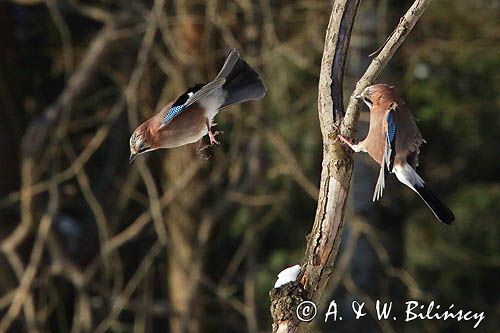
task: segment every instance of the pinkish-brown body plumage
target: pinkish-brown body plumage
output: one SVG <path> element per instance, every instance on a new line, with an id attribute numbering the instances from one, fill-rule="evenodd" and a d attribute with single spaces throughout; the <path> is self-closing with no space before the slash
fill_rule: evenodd
<path id="1" fill-rule="evenodd" d="M 398 128 L 395 145 L 395 161 L 401 163 L 406 162 L 408 158 L 416 160 L 412 167 L 417 167 L 417 158 L 420 146 L 424 141 L 413 116 L 406 106 L 406 104 L 396 91 L 395 87 L 383 84 L 379 84 L 370 87 L 366 92 L 366 97 L 372 102 L 372 106 L 370 110 L 370 122 L 369 131 L 367 137 L 358 144 L 379 164 L 382 164 L 387 130 L 386 115 L 391 110 L 391 106 L 394 102 L 398 106 L 394 108 L 394 117 Z"/>
<path id="2" fill-rule="evenodd" d="M 395 87 L 384 84 L 378 84 L 367 87 L 357 98 L 361 98 L 370 109 L 370 124 L 367 138 L 355 145 L 339 134 L 340 139 L 356 152 L 361 151 L 366 152 L 381 166 L 373 197 L 374 201 L 380 199 L 384 190 L 386 173 L 394 173 L 400 182 L 408 186 L 420 196 L 439 220 L 446 224 L 450 224 L 455 218 L 451 210 L 442 203 L 428 188 L 425 183 L 415 170 L 418 164 L 419 147 L 424 141 L 414 119 L 405 102 L 399 95 Z"/>
<path id="3" fill-rule="evenodd" d="M 173 102 L 170 102 L 157 114 L 139 126 L 151 142 L 151 148 L 153 149 L 178 147 L 185 144 L 197 142 L 199 138 L 208 134 L 208 129 L 205 122 L 207 116 L 204 109 L 193 105 L 188 112 L 182 113 L 174 118 L 169 124 L 160 129 L 161 125 L 166 113 L 170 108 Z"/>
<path id="4" fill-rule="evenodd" d="M 247 101 L 260 99 L 265 95 L 266 89 L 258 73 L 253 69 L 241 58 L 236 50 L 231 49 L 222 68 L 214 80 L 206 84 L 199 84 L 190 88 L 176 100 L 169 103 L 155 115 L 136 128 L 130 139 L 130 157 L 128 161 L 132 162 L 138 155 L 161 148 L 172 148 L 200 141 L 199 152 L 206 147 L 201 145 L 203 137 L 208 134 L 212 145 L 219 144 L 215 137 L 222 132 L 212 131 L 212 127 L 215 125 L 213 121 L 220 109 Z"/>

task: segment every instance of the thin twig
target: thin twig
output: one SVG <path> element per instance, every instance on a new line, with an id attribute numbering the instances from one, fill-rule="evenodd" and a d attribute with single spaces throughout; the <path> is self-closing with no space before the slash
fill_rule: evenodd
<path id="1" fill-rule="evenodd" d="M 163 247 L 160 242 L 156 241 L 142 260 L 140 265 L 130 279 L 126 286 L 116 298 L 112 300 L 112 309 L 108 315 L 96 328 L 94 332 L 99 333 L 105 333 L 115 320 L 146 274 L 147 274 L 153 263 Z"/>
<path id="2" fill-rule="evenodd" d="M 401 19 L 377 56 L 371 62 L 369 66 L 363 75 L 358 81 L 354 90 L 350 97 L 345 116 L 342 122 L 342 133 L 348 136 L 352 136 L 356 129 L 356 124 L 359 117 L 362 102 L 353 97 L 359 95 L 368 85 L 373 84 L 392 58 L 395 53 L 405 40 L 421 16 L 427 8 L 431 0 L 416 0 Z"/>
<path id="3" fill-rule="evenodd" d="M 16 290 L 10 306 L 7 312 L 0 323 L 0 332 L 4 332 L 7 331 L 12 322 L 17 316 L 27 297 L 31 288 L 37 272 L 38 266 L 41 260 L 45 243 L 57 210 L 58 202 L 58 193 L 54 185 L 54 187 L 50 192 L 50 197 L 47 211 L 41 219 L 38 227 L 36 240 L 35 240 L 31 254 L 29 263 L 24 273 L 19 286 Z"/>

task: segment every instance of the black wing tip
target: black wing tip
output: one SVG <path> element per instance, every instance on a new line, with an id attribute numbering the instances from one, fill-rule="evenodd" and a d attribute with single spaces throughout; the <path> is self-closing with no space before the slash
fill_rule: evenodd
<path id="1" fill-rule="evenodd" d="M 178 97 L 172 105 L 172 107 L 173 107 L 185 104 L 189 98 L 189 93 L 194 93 L 196 92 L 206 85 L 206 83 L 201 83 L 197 84 L 188 88 L 183 94 Z"/>

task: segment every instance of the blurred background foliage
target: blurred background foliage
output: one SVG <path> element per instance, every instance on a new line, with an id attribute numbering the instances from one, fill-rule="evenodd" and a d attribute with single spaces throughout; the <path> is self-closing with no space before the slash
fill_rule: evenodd
<path id="1" fill-rule="evenodd" d="M 143 1 L 13 0 L 0 2 L 0 213 L 2 248 L 0 255 L 0 326 L 14 332 L 254 332 L 270 330 L 269 292 L 279 271 L 302 260 L 307 236 L 314 218 L 321 165 L 321 139 L 317 117 L 317 87 L 324 35 L 332 3 L 326 1 L 212 0 Z M 498 1 L 441 0 L 433 2 L 379 80 L 397 85 L 414 114 L 428 144 L 423 145 L 419 173 L 452 209 L 458 219 L 450 228 L 440 225 L 417 196 L 392 178 L 381 203 L 370 202 L 378 168 L 365 156 L 357 156 L 341 252 L 325 300 L 337 299 L 344 308 L 353 299 L 403 301 L 413 299 L 487 313 L 478 331 L 495 332 L 500 326 L 500 172 L 500 84 L 499 8 Z M 198 160 L 191 146 L 154 152 L 128 165 L 128 140 L 131 130 L 188 87 L 214 77 L 229 47 L 237 47 L 245 59 L 260 70 L 269 89 L 265 100 L 225 110 L 217 118 L 223 145 L 214 149 L 210 161 Z M 351 42 L 346 80 L 346 98 L 370 61 L 368 55 L 381 45 L 411 2 L 406 1 L 362 0 Z M 347 317 L 343 322 L 319 324 L 314 331 L 371 332 L 470 332 L 474 324 L 454 321 L 377 322 L 370 319 L 356 321 Z M 79 90 L 52 124 L 43 117 L 72 87 L 68 82 L 90 58 L 98 60 Z M 12 317 L 14 293 L 28 267 L 36 268 L 19 311 Z M 40 131 L 45 125 L 51 135 L 43 142 L 29 141 L 28 127 Z M 22 185 L 47 183 L 28 200 L 19 196 Z M 101 53 L 88 55 L 97 38 L 106 36 L 106 26 L 111 31 Z M 364 137 L 368 116 L 362 114 L 358 138 Z M 21 165 L 32 157 L 35 165 L 22 176 Z M 38 240 L 42 245 L 39 260 L 30 264 Z M 44 237 L 40 227 L 47 213 L 49 233 Z M 42 145 L 42 153 L 30 156 L 30 146 Z M 167 243 L 158 241 L 162 228 L 166 228 Z M 56 201 L 55 213 L 47 208 Z M 77 161 L 88 152 L 81 166 Z"/>

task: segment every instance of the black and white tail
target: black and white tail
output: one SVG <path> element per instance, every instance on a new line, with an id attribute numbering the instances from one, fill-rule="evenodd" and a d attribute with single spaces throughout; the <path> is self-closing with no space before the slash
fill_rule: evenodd
<path id="1" fill-rule="evenodd" d="M 424 182 L 422 179 L 409 164 L 394 166 L 394 171 L 399 181 L 405 184 L 417 193 L 424 201 L 438 219 L 441 222 L 445 224 L 451 224 L 455 219 L 453 212 L 435 196 L 431 190 L 426 187 Z"/>
<path id="2" fill-rule="evenodd" d="M 247 64 L 244 60 L 239 57 L 239 53 L 233 48 L 228 54 L 225 64 L 214 81 L 222 78 L 226 79 L 221 88 L 226 92 L 224 101 L 221 108 L 251 100 L 257 100 L 263 97 L 266 92 L 266 88 L 258 73 Z"/>
<path id="3" fill-rule="evenodd" d="M 455 217 L 452 211 L 437 198 L 432 191 L 427 188 L 423 186 L 424 187 L 416 187 L 415 190 L 424 201 L 434 214 L 442 223 L 449 224 L 454 221 Z"/>

